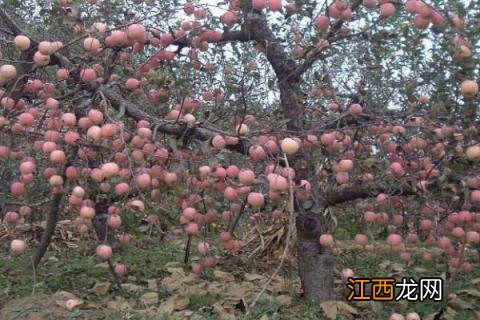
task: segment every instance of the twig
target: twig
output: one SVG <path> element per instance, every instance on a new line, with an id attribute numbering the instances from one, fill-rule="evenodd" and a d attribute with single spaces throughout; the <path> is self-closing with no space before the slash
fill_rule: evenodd
<path id="1" fill-rule="evenodd" d="M 108 264 L 114 280 L 117 286 L 120 291 L 123 291 L 120 279 L 119 278 L 115 271 L 113 264 L 110 258 L 107 261 Z"/>
<path id="2" fill-rule="evenodd" d="M 235 219 L 230 226 L 229 229 L 230 234 L 233 234 L 239 222 L 239 221 L 245 210 L 246 205 L 247 201 L 247 198 L 245 198 L 242 204 L 240 211 L 235 218 Z"/>
<path id="3" fill-rule="evenodd" d="M 185 248 L 184 262 L 185 264 L 188 263 L 189 259 L 190 251 L 192 236 L 190 235 L 189 234 Z"/>

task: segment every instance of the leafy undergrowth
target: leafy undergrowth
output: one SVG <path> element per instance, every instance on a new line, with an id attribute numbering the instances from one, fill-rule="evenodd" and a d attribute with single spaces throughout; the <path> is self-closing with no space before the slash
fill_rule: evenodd
<path id="1" fill-rule="evenodd" d="M 129 266 L 129 275 L 124 279 L 121 291 L 114 285 L 107 264 L 100 261 L 93 254 L 91 243 L 79 241 L 71 245 L 71 249 L 50 250 L 39 268 L 33 271 L 26 268 L 31 252 L 18 257 L 11 256 L 5 248 L 0 252 L 0 306 L 4 307 L 0 313 L 0 319 L 217 319 L 387 319 L 392 312 L 406 313 L 415 311 L 425 319 L 480 319 L 480 269 L 470 274 L 458 274 L 454 282 L 444 282 L 444 302 L 410 302 L 403 300 L 399 302 L 346 302 L 344 296 L 348 293 L 344 281 L 337 277 L 338 302 L 319 305 L 299 299 L 300 290 L 295 270 L 287 263 L 282 275 L 272 280 L 261 300 L 252 309 L 248 307 L 265 284 L 269 275 L 262 270 L 270 270 L 278 261 L 262 261 L 236 257 L 234 263 L 222 264 L 200 276 L 191 273 L 189 267 L 183 264 L 185 240 L 177 239 L 160 240 L 148 238 L 123 249 L 120 254 L 122 262 Z M 397 255 L 375 255 L 370 252 L 352 250 L 344 250 L 336 260 L 337 273 L 345 267 L 354 268 L 356 276 L 371 277 L 406 276 L 415 278 L 441 276 L 449 278 L 444 265 L 431 262 L 416 262 L 413 268 L 398 260 Z M 78 299 L 79 305 L 69 310 L 65 304 L 68 299 Z"/>

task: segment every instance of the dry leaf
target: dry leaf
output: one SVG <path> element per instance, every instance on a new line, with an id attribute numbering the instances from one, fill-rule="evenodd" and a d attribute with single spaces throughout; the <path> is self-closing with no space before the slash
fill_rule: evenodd
<path id="1" fill-rule="evenodd" d="M 183 264 L 177 261 L 171 261 L 173 262 L 169 262 L 164 265 L 164 267 L 168 268 L 167 269 L 171 267 L 181 267 L 182 265 Z"/>
<path id="2" fill-rule="evenodd" d="M 170 297 L 171 300 L 172 298 L 175 304 L 175 310 L 183 310 L 187 308 L 190 302 L 189 298 L 185 296 L 177 295 L 173 295 L 175 296 Z"/>
<path id="3" fill-rule="evenodd" d="M 224 285 L 218 282 L 212 282 L 207 284 L 206 289 L 208 292 L 214 295 L 217 295 L 224 292 Z"/>
<path id="4" fill-rule="evenodd" d="M 126 290 L 128 292 L 136 292 L 143 291 L 144 288 L 141 286 L 135 284 L 129 283 L 124 283 L 126 284 L 122 284 L 122 289 Z"/>
<path id="5" fill-rule="evenodd" d="M 383 270 L 385 270 L 391 265 L 391 261 L 387 260 L 385 261 L 384 261 L 378 265 L 379 268 Z"/>
<path id="6" fill-rule="evenodd" d="M 460 293 L 465 293 L 471 296 L 475 297 L 480 298 L 480 291 L 476 289 L 470 288 L 468 289 L 464 289 L 457 292 Z"/>
<path id="7" fill-rule="evenodd" d="M 67 300 L 76 299 L 77 299 L 75 295 L 69 292 L 65 291 L 57 291 L 53 296 L 57 305 L 63 307 L 64 307 Z"/>
<path id="8" fill-rule="evenodd" d="M 404 270 L 404 265 L 400 263 L 395 262 L 395 263 L 392 264 L 392 270 L 398 272 L 403 272 Z"/>
<path id="9" fill-rule="evenodd" d="M 98 295 L 103 296 L 107 295 L 111 287 L 111 283 L 109 282 L 100 282 L 95 284 L 92 290 L 93 291 Z"/>
<path id="10" fill-rule="evenodd" d="M 168 299 L 159 306 L 158 310 L 159 314 L 164 315 L 169 315 L 173 314 L 174 308 L 175 310 L 175 305 L 173 301 L 169 299 Z"/>
<path id="11" fill-rule="evenodd" d="M 336 319 L 338 313 L 338 309 L 335 301 L 327 301 L 320 304 L 320 305 L 327 318 L 332 319 Z"/>
<path id="12" fill-rule="evenodd" d="M 174 295 L 170 297 L 166 300 L 166 301 L 162 303 L 158 309 L 159 313 L 161 314 L 165 314 L 169 315 L 173 314 L 174 311 L 179 311 L 183 310 L 187 308 L 190 302 L 188 297 L 183 296 L 179 295 Z"/>
<path id="13" fill-rule="evenodd" d="M 185 275 L 185 273 L 183 269 L 181 268 L 172 267 L 168 267 L 166 270 L 173 275 L 171 276 L 174 277 L 176 276 L 179 277 L 184 277 Z"/>
<path id="14" fill-rule="evenodd" d="M 147 286 L 149 290 L 156 291 L 158 290 L 158 284 L 156 279 L 149 279 L 145 280 L 147 281 Z"/>
<path id="15" fill-rule="evenodd" d="M 235 280 L 234 276 L 226 272 L 225 272 L 218 270 L 214 270 L 213 273 L 216 279 L 222 280 L 226 282 L 231 282 Z"/>
<path id="16" fill-rule="evenodd" d="M 287 306 L 291 305 L 292 301 L 292 297 L 285 295 L 279 295 L 281 296 L 277 296 L 276 299 L 282 306 Z"/>
<path id="17" fill-rule="evenodd" d="M 244 276 L 245 280 L 250 281 L 254 281 L 263 280 L 266 278 L 263 276 L 258 274 L 254 274 L 246 273 Z"/>
<path id="18" fill-rule="evenodd" d="M 229 313 L 225 310 L 221 304 L 217 303 L 213 305 L 213 308 L 214 312 L 218 315 L 220 320 L 235 320 L 235 316 L 234 315 Z"/>
<path id="19" fill-rule="evenodd" d="M 245 282 L 241 282 L 243 283 L 234 283 L 230 284 L 225 288 L 223 289 L 225 290 L 224 295 L 227 298 L 233 299 L 238 301 L 239 300 L 246 296 L 247 292 L 252 291 L 254 290 L 254 286 L 252 284 Z"/>
<path id="20" fill-rule="evenodd" d="M 115 310 L 125 311 L 129 310 L 133 310 L 133 308 L 129 303 L 129 302 L 125 300 L 123 298 L 115 301 L 109 301 L 107 304 L 107 308 Z"/>
<path id="21" fill-rule="evenodd" d="M 183 284 L 178 278 L 172 277 L 167 277 L 161 280 L 161 287 L 165 289 L 168 293 L 172 293 L 177 290 L 181 288 Z"/>
<path id="22" fill-rule="evenodd" d="M 158 304 L 159 300 L 159 296 L 157 292 L 147 292 L 140 297 L 140 300 L 145 307 L 146 307 Z"/>
<path id="23" fill-rule="evenodd" d="M 469 309 L 474 310 L 474 307 L 469 303 L 461 299 L 455 294 L 450 294 L 448 297 L 449 301 L 448 304 L 457 309 L 466 310 L 464 309 Z"/>
<path id="24" fill-rule="evenodd" d="M 443 318 L 446 320 L 456 320 L 457 318 L 457 312 L 453 309 L 449 307 L 447 307 L 446 311 Z"/>
<path id="25" fill-rule="evenodd" d="M 108 263 L 104 262 L 105 263 L 100 263 L 95 265 L 94 267 L 96 268 L 108 270 L 109 268 L 109 267 Z"/>
<path id="26" fill-rule="evenodd" d="M 173 316 L 178 318 L 181 319 L 190 319 L 190 317 L 194 316 L 194 312 L 190 310 L 183 310 L 174 313 Z"/>
<path id="27" fill-rule="evenodd" d="M 382 303 L 380 302 L 371 300 L 370 303 L 371 308 L 374 314 L 379 315 L 381 313 L 382 309 Z"/>
<path id="28" fill-rule="evenodd" d="M 357 309 L 346 303 L 342 301 L 327 301 L 320 304 L 321 307 L 326 316 L 330 319 L 336 319 L 339 314 L 340 314 L 346 317 L 351 317 L 353 313 L 354 314 L 358 314 L 358 313 Z"/>

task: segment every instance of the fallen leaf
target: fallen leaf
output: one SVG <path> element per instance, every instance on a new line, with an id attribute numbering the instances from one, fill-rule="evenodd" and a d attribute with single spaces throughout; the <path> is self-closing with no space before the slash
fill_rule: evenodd
<path id="1" fill-rule="evenodd" d="M 451 294 L 448 296 L 448 300 L 449 300 L 448 304 L 454 308 L 463 310 L 468 309 L 474 310 L 474 307 L 469 303 L 461 299 L 455 294 Z"/>
<path id="2" fill-rule="evenodd" d="M 292 297 L 285 295 L 280 295 L 276 297 L 276 300 L 283 306 L 287 306 L 291 305 L 292 301 Z"/>
<path id="3" fill-rule="evenodd" d="M 253 274 L 247 273 L 244 275 L 245 280 L 250 281 L 265 280 L 265 277 L 261 275 L 257 274 Z"/>
<path id="4" fill-rule="evenodd" d="M 166 268 L 175 267 L 180 267 L 183 265 L 180 262 L 176 261 L 171 261 L 173 262 L 169 262 L 164 265 Z"/>
<path id="5" fill-rule="evenodd" d="M 140 300 L 145 307 L 146 307 L 158 304 L 159 300 L 159 296 L 157 292 L 147 292 L 140 297 Z"/>
<path id="6" fill-rule="evenodd" d="M 95 265 L 94 267 L 96 268 L 108 270 L 109 268 L 109 267 L 108 263 L 104 262 L 105 263 L 100 263 Z"/>
<path id="7" fill-rule="evenodd" d="M 358 314 L 358 313 L 357 309 L 344 302 L 340 301 L 326 301 L 320 304 L 320 305 L 322 309 L 326 316 L 330 319 L 336 319 L 339 314 L 341 314 L 346 317 L 350 317 L 354 314 Z"/>
<path id="8" fill-rule="evenodd" d="M 244 282 L 240 283 L 233 283 L 228 285 L 225 289 L 225 291 L 223 295 L 228 298 L 236 300 L 240 300 L 244 297 L 246 296 L 247 292 L 252 291 L 254 290 L 254 286 L 250 283 Z"/>
<path id="9" fill-rule="evenodd" d="M 471 296 L 473 296 L 479 298 L 480 298 L 480 291 L 476 289 L 470 288 L 466 289 L 464 289 L 457 292 L 460 293 L 465 293 Z"/>
<path id="10" fill-rule="evenodd" d="M 136 292 L 143 291 L 144 289 L 143 287 L 135 284 L 129 283 L 124 283 L 126 284 L 122 284 L 122 289 L 123 289 L 128 292 Z"/>
<path id="11" fill-rule="evenodd" d="M 73 299 L 77 299 L 77 297 L 72 293 L 65 291 L 57 291 L 53 296 L 57 305 L 63 307 L 64 307 L 66 302 L 69 300 Z"/>
<path id="12" fill-rule="evenodd" d="M 190 302 L 189 298 L 184 296 L 178 295 L 172 295 L 174 296 L 170 296 L 167 300 L 162 303 L 158 309 L 158 310 L 160 314 L 169 315 L 173 314 L 174 311 L 179 311 L 183 310 L 187 308 Z"/>
<path id="13" fill-rule="evenodd" d="M 185 275 L 185 273 L 183 269 L 181 268 L 172 267 L 168 267 L 166 270 L 174 276 L 176 275 L 180 277 L 186 276 Z"/>
<path id="14" fill-rule="evenodd" d="M 218 282 L 211 282 L 207 284 L 206 289 L 210 294 L 218 295 L 224 291 L 224 285 Z"/>
<path id="15" fill-rule="evenodd" d="M 111 283 L 109 282 L 98 282 L 100 283 L 96 283 L 92 289 L 97 295 L 103 296 L 107 295 L 111 287 Z"/>
<path id="16" fill-rule="evenodd" d="M 335 301 L 326 301 L 320 304 L 320 305 L 327 318 L 332 319 L 337 319 L 338 309 Z"/>
<path id="17" fill-rule="evenodd" d="M 382 310 L 382 303 L 380 302 L 371 300 L 370 303 L 371 308 L 374 313 L 375 314 L 379 316 Z"/>
<path id="18" fill-rule="evenodd" d="M 391 265 L 391 261 L 387 260 L 385 261 L 384 261 L 378 265 L 379 268 L 383 270 L 385 270 Z"/>
<path id="19" fill-rule="evenodd" d="M 165 302 L 161 303 L 158 309 L 159 314 L 162 315 L 172 315 L 175 308 L 175 305 L 173 301 L 171 300 L 166 300 Z"/>
<path id="20" fill-rule="evenodd" d="M 220 303 L 215 303 L 213 306 L 213 308 L 214 312 L 218 315 L 220 320 L 235 320 L 235 316 L 234 315 L 227 312 Z"/>
<path id="21" fill-rule="evenodd" d="M 213 273 L 215 277 L 216 278 L 220 280 L 226 281 L 227 282 L 231 282 L 235 280 L 234 276 L 230 274 L 223 271 L 218 270 L 214 270 Z"/>
<path id="22" fill-rule="evenodd" d="M 168 293 L 172 293 L 182 287 L 182 282 L 177 279 L 179 278 L 169 277 L 165 277 L 161 282 L 161 287 L 165 289 Z"/>
<path id="23" fill-rule="evenodd" d="M 392 270 L 398 272 L 403 272 L 404 270 L 405 269 L 403 264 L 395 262 L 395 263 L 392 264 Z"/>
<path id="24" fill-rule="evenodd" d="M 146 282 L 147 280 L 147 285 L 148 289 L 154 291 L 158 290 L 158 284 L 156 279 L 147 279 Z"/>
<path id="25" fill-rule="evenodd" d="M 174 301 L 175 305 L 175 310 L 183 310 L 187 308 L 190 302 L 189 298 L 185 296 L 177 295 L 175 295 L 169 298 Z"/>
<path id="26" fill-rule="evenodd" d="M 173 316 L 178 318 L 181 319 L 187 319 L 193 316 L 194 314 L 194 312 L 190 310 L 183 310 L 174 313 Z"/>
<path id="27" fill-rule="evenodd" d="M 453 309 L 449 307 L 447 307 L 446 311 L 443 318 L 446 320 L 456 320 L 457 318 L 457 312 Z"/>
<path id="28" fill-rule="evenodd" d="M 127 301 L 122 298 L 123 299 L 111 301 L 110 300 L 107 304 L 107 308 L 118 311 L 118 310 L 123 311 L 133 310 L 133 308 L 128 301 Z"/>

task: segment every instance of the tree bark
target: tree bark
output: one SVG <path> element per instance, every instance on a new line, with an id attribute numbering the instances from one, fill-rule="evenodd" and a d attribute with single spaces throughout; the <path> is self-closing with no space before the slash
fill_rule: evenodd
<path id="1" fill-rule="evenodd" d="M 33 256 L 30 264 L 29 265 L 30 268 L 36 268 L 39 264 L 41 260 L 46 252 L 50 244 L 57 225 L 58 219 L 60 213 L 62 200 L 64 193 L 59 193 L 54 195 L 53 196 L 50 211 L 48 215 L 46 229 L 42 235 L 42 237 L 38 247 Z"/>
<path id="2" fill-rule="evenodd" d="M 305 298 L 320 302 L 334 299 L 334 279 L 333 275 L 334 257 L 329 253 L 318 249 L 318 239 L 314 240 L 306 239 L 298 239 L 297 248 L 297 254 L 299 273 L 300 278 L 302 281 L 303 294 Z"/>
<path id="3" fill-rule="evenodd" d="M 320 235 L 325 232 L 325 226 L 322 222 L 321 215 L 310 213 L 298 213 L 296 219 L 297 241 L 297 250 L 298 270 L 303 292 L 303 297 L 319 303 L 325 301 L 334 299 L 334 258 L 331 252 L 320 245 L 319 240 Z"/>

